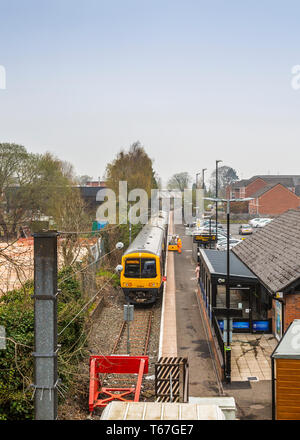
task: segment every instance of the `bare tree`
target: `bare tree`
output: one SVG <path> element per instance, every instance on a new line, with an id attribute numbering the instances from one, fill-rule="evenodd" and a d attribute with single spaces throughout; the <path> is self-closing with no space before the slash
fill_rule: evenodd
<path id="1" fill-rule="evenodd" d="M 181 191 L 184 191 L 184 189 L 188 188 L 189 185 L 191 181 L 191 179 L 190 175 L 186 172 L 180 172 L 182 173 L 177 173 L 172 176 L 168 181 L 167 185 L 168 189 L 177 189 Z"/>

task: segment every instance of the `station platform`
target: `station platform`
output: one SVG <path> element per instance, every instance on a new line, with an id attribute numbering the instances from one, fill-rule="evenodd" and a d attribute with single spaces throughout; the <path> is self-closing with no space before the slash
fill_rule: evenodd
<path id="1" fill-rule="evenodd" d="M 177 334 L 176 311 L 175 285 L 174 262 L 174 252 L 167 250 L 165 273 L 167 280 L 164 285 L 163 297 L 160 338 L 159 351 L 159 357 L 177 357 Z M 169 235 L 173 234 L 174 232 L 173 214 L 171 210 L 169 221 Z"/>

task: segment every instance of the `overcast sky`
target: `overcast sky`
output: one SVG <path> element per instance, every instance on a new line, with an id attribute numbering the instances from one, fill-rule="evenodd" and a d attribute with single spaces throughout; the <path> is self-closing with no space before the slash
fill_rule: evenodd
<path id="1" fill-rule="evenodd" d="M 300 63 L 300 1 L 276 0 L 179 0 L 0 0 L 0 64 L 6 69 L 6 90 L 0 90 L 0 142 L 18 142 L 33 152 L 51 151 L 60 158 L 73 163 L 78 174 L 88 174 L 96 178 L 103 175 L 106 165 L 122 147 L 127 148 L 133 141 L 140 140 L 150 157 L 154 159 L 154 168 L 164 181 L 175 172 L 187 171 L 193 175 L 205 167 L 211 172 L 218 158 L 234 168 L 242 179 L 255 174 L 300 174 L 300 90 L 291 88 L 292 67 Z"/>

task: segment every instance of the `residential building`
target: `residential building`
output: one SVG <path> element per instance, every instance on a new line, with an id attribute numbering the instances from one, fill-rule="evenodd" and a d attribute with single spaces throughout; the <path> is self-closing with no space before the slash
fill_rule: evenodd
<path id="1" fill-rule="evenodd" d="M 247 204 L 245 204 L 245 212 L 256 215 L 279 215 L 289 209 L 297 209 L 300 205 L 300 175 L 258 175 L 248 179 L 244 179 L 234 183 L 227 187 L 226 194 L 228 198 L 240 198 L 251 197 L 254 199 Z"/>

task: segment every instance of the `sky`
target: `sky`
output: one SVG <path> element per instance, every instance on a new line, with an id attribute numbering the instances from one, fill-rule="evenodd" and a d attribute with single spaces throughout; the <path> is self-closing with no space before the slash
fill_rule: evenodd
<path id="1" fill-rule="evenodd" d="M 154 162 L 154 168 L 165 183 L 173 173 L 187 171 L 193 177 L 205 167 L 207 179 L 217 159 L 236 170 L 241 179 L 257 174 L 300 174 L 300 88 L 292 87 L 292 68 L 300 64 L 300 1 L 256 0 L 106 0 L 0 0 L 0 76 L 5 68 L 6 88 L 2 90 L 0 77 L 0 142 L 13 142 L 23 145 L 30 151 L 36 153 L 50 152 L 74 165 L 77 174 L 103 177 L 107 163 L 113 160 L 118 151 L 139 140 Z"/>

